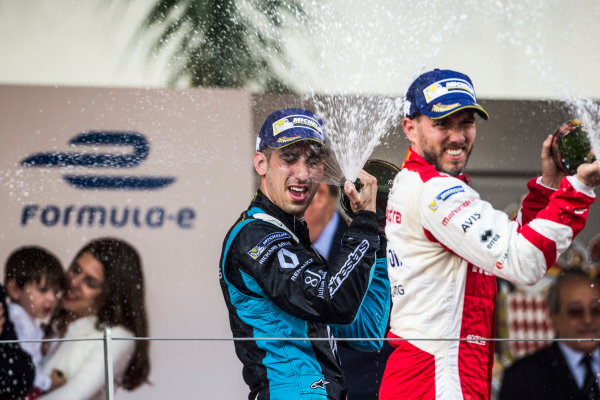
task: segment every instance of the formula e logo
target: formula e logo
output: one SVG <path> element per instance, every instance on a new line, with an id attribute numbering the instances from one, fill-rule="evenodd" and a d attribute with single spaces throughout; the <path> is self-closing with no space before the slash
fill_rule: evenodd
<path id="1" fill-rule="evenodd" d="M 59 152 L 51 152 L 34 154 L 22 160 L 20 165 L 26 167 L 77 167 L 100 168 L 130 168 L 138 166 L 148 157 L 150 145 L 147 139 L 141 134 L 134 132 L 90 131 L 75 136 L 68 142 L 72 146 L 130 146 L 133 151 L 127 154 L 78 152 L 63 153 Z M 134 190 L 156 190 L 170 185 L 175 181 L 175 177 L 163 176 L 133 176 L 97 175 L 82 175 L 66 174 L 62 177 L 68 184 L 81 189 Z"/>

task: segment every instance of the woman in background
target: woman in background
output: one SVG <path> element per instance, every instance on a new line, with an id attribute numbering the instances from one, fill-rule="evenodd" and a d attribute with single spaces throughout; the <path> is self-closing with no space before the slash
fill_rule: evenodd
<path id="1" fill-rule="evenodd" d="M 81 249 L 67 271 L 67 289 L 56 312 L 49 325 L 48 338 L 102 338 L 104 327 L 110 326 L 114 338 L 148 337 L 143 276 L 140 257 L 135 249 L 124 241 L 112 238 L 102 238 L 91 242 Z M 84 400 L 105 398 L 105 381 L 103 341 L 51 342 L 42 371 L 49 373 L 56 368 L 68 379 L 64 386 L 44 394 L 40 399 L 49 400 Z M 115 386 L 132 390 L 147 382 L 150 369 L 148 340 L 114 340 L 112 344 Z"/>

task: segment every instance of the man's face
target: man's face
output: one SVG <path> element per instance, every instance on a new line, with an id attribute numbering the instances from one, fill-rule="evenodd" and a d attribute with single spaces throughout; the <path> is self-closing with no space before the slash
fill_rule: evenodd
<path id="1" fill-rule="evenodd" d="M 466 109 L 452 114 L 444 118 L 435 120 L 422 115 L 414 119 L 404 118 L 403 127 L 411 143 L 413 150 L 431 164 L 435 166 L 437 170 L 455 176 L 463 172 L 471 152 L 476 134 L 474 111 Z"/>
<path id="2" fill-rule="evenodd" d="M 294 216 L 301 217 L 311 201 L 318 187 L 318 183 L 323 180 L 324 167 L 325 163 L 321 146 L 311 144 L 305 140 L 273 151 L 268 161 L 262 152 L 255 153 L 255 168 L 261 179 L 261 191 L 275 204 L 285 212 Z"/>
<path id="3" fill-rule="evenodd" d="M 559 308 L 558 313 L 550 315 L 557 338 L 600 338 L 600 294 L 599 289 L 586 280 L 582 279 L 578 280 L 565 282 L 560 289 L 559 298 Z M 576 350 L 588 353 L 595 349 L 598 345 L 598 342 L 586 341 L 570 341 L 564 343 Z"/>

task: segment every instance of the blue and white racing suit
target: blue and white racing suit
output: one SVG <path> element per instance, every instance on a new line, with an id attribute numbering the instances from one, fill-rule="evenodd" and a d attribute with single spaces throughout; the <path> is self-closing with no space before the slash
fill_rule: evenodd
<path id="1" fill-rule="evenodd" d="M 390 303 L 390 294 L 385 255 L 385 244 L 378 238 L 378 225 L 374 212 L 362 211 L 357 213 L 343 238 L 340 253 L 332 257 L 329 264 L 312 248 L 305 223 L 284 212 L 258 191 L 248 209 L 244 212 L 226 235 L 222 251 L 219 274 L 221 286 L 228 309 L 233 336 L 237 338 L 255 338 L 259 340 L 235 341 L 236 354 L 243 364 L 243 377 L 250 389 L 249 399 L 345 399 L 347 391 L 337 355 L 334 338 L 383 338 L 388 320 Z M 368 351 L 376 351 L 382 346 L 382 341 L 348 341 L 353 347 Z M 286 340 L 290 338 L 329 338 L 329 340 Z"/>

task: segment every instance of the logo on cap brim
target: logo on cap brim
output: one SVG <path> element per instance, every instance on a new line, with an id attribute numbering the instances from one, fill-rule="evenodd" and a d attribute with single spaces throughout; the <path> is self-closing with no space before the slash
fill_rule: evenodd
<path id="1" fill-rule="evenodd" d="M 281 133 L 282 132 L 294 127 L 293 123 L 289 121 L 287 117 L 285 117 L 276 121 L 272 124 L 273 130 L 273 136 L 275 136 Z"/>
<path id="2" fill-rule="evenodd" d="M 434 115 L 430 115 L 426 112 L 424 113 L 432 119 L 441 119 L 446 117 L 458 111 L 466 109 L 473 109 L 484 119 L 486 120 L 490 117 L 486 110 L 477 103 L 462 105 L 459 103 L 455 103 L 450 105 L 446 105 L 439 103 L 432 107 L 431 112 L 436 114 Z"/>

